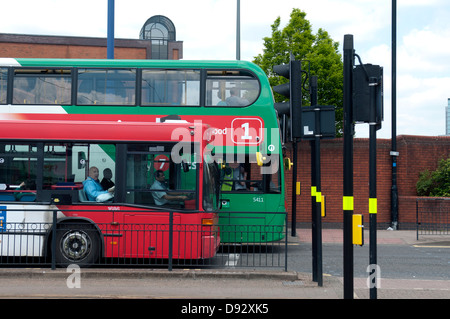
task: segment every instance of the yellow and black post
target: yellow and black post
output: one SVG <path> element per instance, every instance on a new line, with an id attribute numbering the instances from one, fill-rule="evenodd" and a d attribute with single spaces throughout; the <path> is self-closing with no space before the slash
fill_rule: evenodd
<path id="1" fill-rule="evenodd" d="M 320 112 L 320 108 L 317 104 L 317 76 L 312 76 L 310 80 L 311 94 L 311 104 L 314 108 L 314 139 L 311 143 L 311 161 L 312 169 L 311 182 L 312 186 L 311 190 L 312 202 L 312 224 L 313 276 L 313 281 L 317 282 L 319 286 L 323 286 L 322 246 L 322 232 L 321 209 L 321 179 L 320 156 L 321 123 Z"/>
<path id="2" fill-rule="evenodd" d="M 354 131 L 353 114 L 353 93 L 352 86 L 353 80 L 354 52 L 353 35 L 344 35 L 344 48 L 343 52 L 344 56 L 344 68 L 343 72 L 344 80 L 343 103 L 343 129 L 344 133 L 343 166 L 343 222 L 344 226 L 343 235 L 343 273 L 344 299 L 353 299 L 354 284 L 353 283 L 354 277 L 353 254 L 352 226 L 353 204 L 353 135 Z"/>

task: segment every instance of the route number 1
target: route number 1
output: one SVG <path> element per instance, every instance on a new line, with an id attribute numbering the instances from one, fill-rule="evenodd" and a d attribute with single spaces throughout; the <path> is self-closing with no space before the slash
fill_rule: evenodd
<path id="1" fill-rule="evenodd" d="M 263 126 L 261 118 L 236 118 L 231 122 L 232 133 L 231 137 L 233 142 L 238 145 L 242 144 L 249 145 L 257 145 L 261 143 L 263 136 Z"/>

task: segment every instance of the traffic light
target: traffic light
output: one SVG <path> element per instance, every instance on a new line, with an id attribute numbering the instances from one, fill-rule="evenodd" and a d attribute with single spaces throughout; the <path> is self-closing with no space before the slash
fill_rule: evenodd
<path id="1" fill-rule="evenodd" d="M 289 99 L 289 102 L 275 103 L 275 108 L 278 112 L 278 114 L 284 117 L 288 115 L 290 117 L 289 124 L 285 121 L 283 136 L 288 130 L 290 134 L 290 139 L 302 137 L 302 112 L 301 105 L 302 107 L 301 74 L 301 61 L 291 60 L 289 64 L 277 65 L 273 66 L 273 71 L 279 75 L 285 77 L 291 81 L 274 87 L 273 90 Z"/>
<path id="2" fill-rule="evenodd" d="M 381 128 L 381 123 L 383 120 L 383 68 L 377 65 L 367 64 L 356 66 L 353 70 L 353 119 L 355 122 L 376 123 L 377 129 Z"/>

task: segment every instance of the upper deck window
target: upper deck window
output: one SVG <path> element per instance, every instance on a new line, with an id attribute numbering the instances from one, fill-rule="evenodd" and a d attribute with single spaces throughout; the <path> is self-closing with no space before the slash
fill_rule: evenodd
<path id="1" fill-rule="evenodd" d="M 59 105 L 67 105 L 71 103 L 71 69 L 15 69 L 14 72 L 15 72 L 13 84 L 13 104 L 35 104 L 46 105 L 50 104 Z"/>
<path id="2" fill-rule="evenodd" d="M 259 95 L 260 91 L 260 86 L 256 77 L 252 74 L 246 71 L 236 70 L 209 70 L 207 73 L 206 88 L 206 106 L 218 106 L 241 107 L 248 106 L 255 102 Z"/>
<path id="3" fill-rule="evenodd" d="M 78 80 L 77 103 L 79 105 L 135 105 L 136 89 L 136 69 L 78 69 Z"/>
<path id="4" fill-rule="evenodd" d="M 7 69 L 5 68 L 0 68 L 0 104 L 6 104 L 7 98 Z"/>
<path id="5" fill-rule="evenodd" d="M 142 106 L 200 106 L 200 70 L 153 70 L 147 69 L 142 71 Z"/>

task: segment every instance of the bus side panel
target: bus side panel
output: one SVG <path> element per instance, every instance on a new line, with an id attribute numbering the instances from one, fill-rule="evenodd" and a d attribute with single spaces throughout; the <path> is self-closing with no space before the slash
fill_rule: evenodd
<path id="1" fill-rule="evenodd" d="M 223 201 L 225 199 L 227 205 L 222 207 L 220 214 L 221 236 L 222 243 L 242 243 L 265 242 L 277 241 L 284 238 L 285 228 L 285 217 L 284 210 L 280 212 L 280 208 L 284 209 L 284 203 L 280 202 L 284 198 L 278 194 L 272 194 L 230 193 L 222 196 Z"/>
<path id="2" fill-rule="evenodd" d="M 123 222 L 117 224 L 116 227 L 112 227 L 114 237 L 105 237 L 106 257 L 146 258 L 168 258 L 169 254 L 169 217 L 167 213 L 123 213 Z M 178 243 L 174 241 L 173 245 L 175 251 Z M 174 223 L 179 223 L 178 219 L 174 217 Z"/>
<path id="3" fill-rule="evenodd" d="M 169 217 L 168 213 L 142 213 L 138 212 L 132 213 L 128 212 L 123 214 L 123 222 L 118 223 L 111 227 L 111 231 L 104 233 L 105 241 L 105 251 L 106 257 L 149 258 L 158 258 L 165 259 L 169 258 L 169 248 L 170 230 Z M 206 226 L 202 225 L 202 217 L 211 217 L 212 214 L 179 214 L 175 213 L 173 219 L 173 232 L 172 257 L 175 259 L 189 259 L 212 258 L 216 253 L 219 247 L 220 241 L 217 225 L 217 215 L 213 215 L 215 224 Z"/>
<path id="4" fill-rule="evenodd" d="M 12 205 L 0 205 L 0 218 L 1 222 L 0 229 L 0 256 L 12 256 L 43 257 L 46 235 L 51 228 L 53 217 L 53 212 L 49 209 L 56 209 L 49 205 L 20 205 L 14 204 Z M 64 216 L 61 212 L 57 212 L 57 218 L 63 218 Z M 39 209 L 44 210 L 39 212 Z"/>

